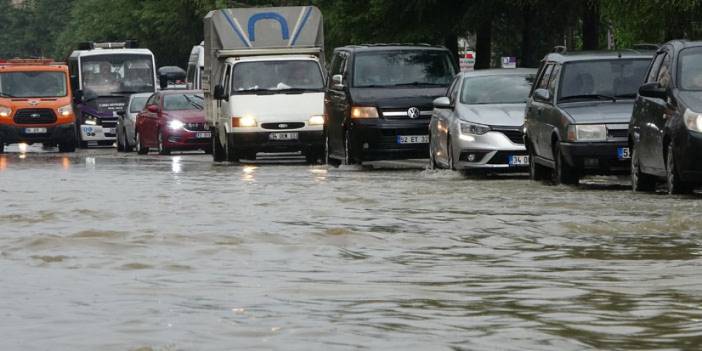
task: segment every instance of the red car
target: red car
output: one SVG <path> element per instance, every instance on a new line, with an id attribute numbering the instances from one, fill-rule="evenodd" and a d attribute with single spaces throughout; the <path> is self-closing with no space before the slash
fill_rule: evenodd
<path id="1" fill-rule="evenodd" d="M 160 154 L 165 155 L 169 154 L 173 151 L 196 150 L 203 150 L 207 153 L 211 153 L 211 132 L 205 128 L 205 120 L 204 101 L 202 93 L 198 91 L 176 90 L 172 91 L 161 91 L 154 94 L 147 100 L 144 110 L 137 115 L 135 132 L 136 150 L 139 154 L 147 154 L 150 148 L 157 148 Z"/>

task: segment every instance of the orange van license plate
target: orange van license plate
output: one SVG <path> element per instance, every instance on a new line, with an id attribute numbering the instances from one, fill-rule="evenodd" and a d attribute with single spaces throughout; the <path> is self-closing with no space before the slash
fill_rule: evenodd
<path id="1" fill-rule="evenodd" d="M 26 134 L 43 134 L 47 133 L 47 128 L 25 128 L 25 130 L 24 130 Z"/>

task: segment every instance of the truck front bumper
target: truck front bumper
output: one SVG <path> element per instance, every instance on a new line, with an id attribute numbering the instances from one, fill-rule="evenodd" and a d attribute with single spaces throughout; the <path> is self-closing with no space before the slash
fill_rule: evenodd
<path id="1" fill-rule="evenodd" d="M 20 143 L 25 143 L 29 144 L 38 143 L 48 143 L 57 144 L 65 142 L 74 142 L 75 130 L 75 124 L 73 123 L 59 125 L 35 127 L 26 126 L 8 125 L 0 124 L 0 142 L 5 144 Z M 45 133 L 27 133 L 28 128 L 34 129 L 41 128 L 47 129 Z"/>
<path id="2" fill-rule="evenodd" d="M 254 132 L 232 133 L 228 133 L 228 142 L 235 150 L 243 152 L 296 152 L 301 151 L 304 153 L 312 151 L 320 151 L 323 147 L 323 131 L 292 131 L 270 132 Z M 279 133 L 290 134 L 296 134 L 298 138 L 289 140 L 274 140 L 271 135 Z"/>

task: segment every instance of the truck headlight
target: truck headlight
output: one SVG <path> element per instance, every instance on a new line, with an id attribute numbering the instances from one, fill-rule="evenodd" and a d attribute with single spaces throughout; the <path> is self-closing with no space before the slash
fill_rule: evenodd
<path id="1" fill-rule="evenodd" d="M 573 142 L 583 142 L 606 141 L 607 139 L 607 129 L 606 125 L 569 125 L 567 133 L 567 140 Z"/>
<path id="2" fill-rule="evenodd" d="M 702 114 L 687 109 L 684 114 L 685 125 L 689 130 L 697 132 L 702 132 Z"/>
<path id="3" fill-rule="evenodd" d="M 310 126 L 317 125 L 324 125 L 325 121 L 324 116 L 311 116 L 308 122 Z"/>
<path id="4" fill-rule="evenodd" d="M 377 108 L 373 107 L 366 107 L 354 106 L 352 109 L 351 113 L 351 117 L 354 119 L 367 119 L 378 118 L 379 116 Z"/>
<path id="5" fill-rule="evenodd" d="M 185 125 L 184 123 L 178 120 L 171 120 L 173 121 L 169 121 L 168 125 L 171 130 L 178 130 L 182 129 Z"/>
<path id="6" fill-rule="evenodd" d="M 73 110 L 71 105 L 67 105 L 57 109 L 58 113 L 63 117 L 67 117 L 73 114 Z"/>
<path id="7" fill-rule="evenodd" d="M 255 127 L 257 126 L 257 122 L 255 118 L 255 117 L 248 115 L 241 117 L 232 117 L 232 127 Z"/>
<path id="8" fill-rule="evenodd" d="M 12 113 L 12 109 L 9 107 L 4 106 L 0 106 L 0 117 L 9 117 Z"/>
<path id="9" fill-rule="evenodd" d="M 483 135 L 489 132 L 492 129 L 488 126 L 469 122 L 461 122 L 460 125 L 460 129 L 462 134 L 477 135 Z"/>

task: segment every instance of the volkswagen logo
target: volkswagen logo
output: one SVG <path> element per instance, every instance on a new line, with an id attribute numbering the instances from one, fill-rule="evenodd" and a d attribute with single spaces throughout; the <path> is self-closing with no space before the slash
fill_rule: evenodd
<path id="1" fill-rule="evenodd" d="M 415 107 L 411 107 L 407 112 L 408 117 L 412 119 L 415 119 L 420 117 L 420 113 L 421 114 L 419 109 Z"/>
<path id="2" fill-rule="evenodd" d="M 39 118 L 42 116 L 38 113 L 33 113 L 29 116 L 32 118 Z"/>
<path id="3" fill-rule="evenodd" d="M 280 129 L 284 129 L 288 128 L 288 124 L 278 124 L 278 128 Z"/>

